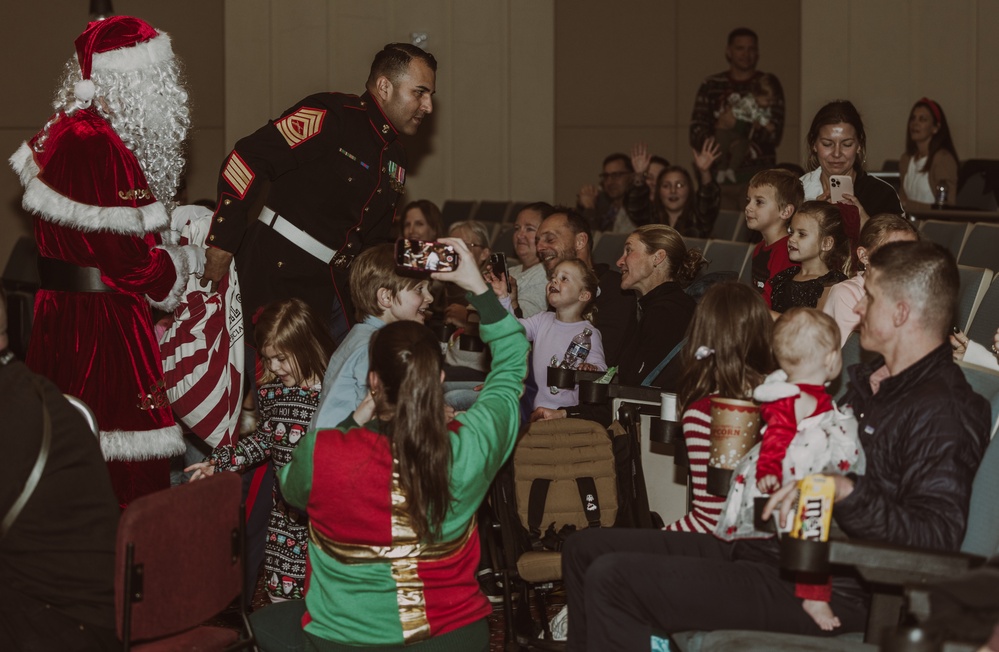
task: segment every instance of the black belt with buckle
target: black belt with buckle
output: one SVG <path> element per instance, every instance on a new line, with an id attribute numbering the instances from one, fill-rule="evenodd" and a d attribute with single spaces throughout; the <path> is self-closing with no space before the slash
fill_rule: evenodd
<path id="1" fill-rule="evenodd" d="M 101 273 L 99 269 L 94 267 L 82 267 L 62 260 L 44 257 L 38 257 L 38 267 L 41 289 L 53 291 L 74 292 L 116 292 L 101 280 Z"/>

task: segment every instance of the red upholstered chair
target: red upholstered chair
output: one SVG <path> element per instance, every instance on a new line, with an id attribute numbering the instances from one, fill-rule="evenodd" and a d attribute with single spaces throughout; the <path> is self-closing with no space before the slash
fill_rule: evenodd
<path id="1" fill-rule="evenodd" d="M 243 631 L 200 625 L 222 611 L 244 592 L 243 509 L 241 503 L 241 482 L 238 474 L 220 473 L 209 478 L 147 495 L 132 502 L 122 515 L 117 534 L 115 594 L 118 632 L 126 650 L 156 651 L 256 649 L 256 644 L 245 608 L 241 606 Z"/>

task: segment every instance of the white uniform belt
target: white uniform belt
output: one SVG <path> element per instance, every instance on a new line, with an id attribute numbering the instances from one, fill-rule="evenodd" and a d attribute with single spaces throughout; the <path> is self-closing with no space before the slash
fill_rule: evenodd
<path id="1" fill-rule="evenodd" d="M 285 218 L 277 214 L 272 210 L 265 206 L 261 211 L 258 219 L 269 226 L 304 251 L 328 265 L 337 254 L 336 250 L 325 245 L 306 232 L 297 227 Z"/>

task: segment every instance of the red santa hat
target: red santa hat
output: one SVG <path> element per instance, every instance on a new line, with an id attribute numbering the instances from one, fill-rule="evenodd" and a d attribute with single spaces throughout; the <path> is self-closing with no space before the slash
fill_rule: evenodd
<path id="1" fill-rule="evenodd" d="M 168 35 L 155 29 L 143 20 L 129 16 L 115 16 L 89 23 L 88 27 L 75 41 L 77 57 L 82 73 L 82 81 L 77 83 L 74 90 L 77 100 L 88 107 L 95 93 L 95 87 L 91 79 L 91 73 L 97 71 L 123 72 L 140 69 L 173 59 L 173 54 Z"/>

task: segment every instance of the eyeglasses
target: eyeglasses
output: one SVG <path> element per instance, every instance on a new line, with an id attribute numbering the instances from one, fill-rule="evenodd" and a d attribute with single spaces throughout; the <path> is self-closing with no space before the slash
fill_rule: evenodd
<path id="1" fill-rule="evenodd" d="M 606 173 L 601 173 L 598 177 L 602 180 L 606 180 L 610 178 L 617 179 L 626 176 L 630 176 L 632 173 L 625 171 L 618 171 L 614 172 Z"/>
<path id="2" fill-rule="evenodd" d="M 660 188 L 670 190 L 674 189 L 679 190 L 688 186 L 685 182 L 677 182 L 675 183 L 665 182 L 660 185 Z"/>

